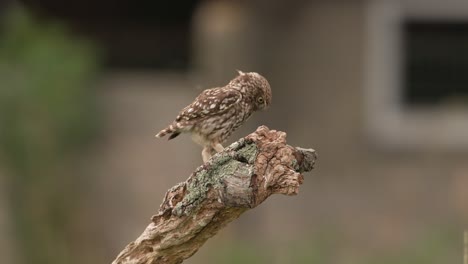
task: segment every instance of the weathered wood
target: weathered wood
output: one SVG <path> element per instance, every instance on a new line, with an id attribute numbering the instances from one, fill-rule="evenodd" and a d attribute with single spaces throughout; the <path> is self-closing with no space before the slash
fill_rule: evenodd
<path id="1" fill-rule="evenodd" d="M 192 255 L 211 237 L 230 222 L 237 218 L 244 212 L 259 205 L 272 194 L 296 195 L 303 180 L 302 172 L 312 170 L 316 159 L 315 151 L 311 149 L 294 148 L 286 144 L 286 133 L 280 131 L 270 130 L 266 126 L 261 126 L 253 133 L 229 146 L 223 152 L 216 155 L 208 162 L 201 166 L 184 182 L 180 183 L 168 190 L 158 212 L 141 236 L 131 243 L 118 255 L 112 264 L 166 264 L 181 263 Z"/>

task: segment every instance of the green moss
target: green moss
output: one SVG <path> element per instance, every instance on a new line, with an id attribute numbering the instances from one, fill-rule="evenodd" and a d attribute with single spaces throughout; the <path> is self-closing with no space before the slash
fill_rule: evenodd
<path id="1" fill-rule="evenodd" d="M 234 159 L 226 152 L 225 153 L 215 158 L 210 168 L 201 170 L 187 185 L 187 193 L 181 202 L 176 205 L 173 211 L 173 213 L 179 216 L 183 214 L 188 215 L 197 208 L 206 197 L 207 192 L 212 188 L 218 189 L 220 188 L 224 188 L 224 178 L 234 174 L 240 167 L 242 163 Z M 256 145 L 252 143 L 247 145 L 239 150 L 238 149 L 238 154 L 246 159 L 249 163 L 253 163 L 256 157 L 257 153 Z M 247 172 L 251 174 L 251 171 Z"/>
<path id="2" fill-rule="evenodd" d="M 297 160 L 295 159 L 294 158 L 291 162 L 291 167 L 294 168 L 295 171 L 299 171 L 300 169 L 300 167 Z"/>
<path id="3" fill-rule="evenodd" d="M 239 150 L 238 153 L 241 157 L 243 157 L 247 160 L 249 164 L 253 164 L 254 163 L 257 156 L 258 152 L 256 144 L 252 143 L 248 144 Z"/>

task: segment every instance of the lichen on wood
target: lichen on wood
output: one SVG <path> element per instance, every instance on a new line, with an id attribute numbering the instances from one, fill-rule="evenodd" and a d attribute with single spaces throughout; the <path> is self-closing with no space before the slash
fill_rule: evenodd
<path id="1" fill-rule="evenodd" d="M 209 161 L 195 170 L 185 182 L 180 183 L 168 190 L 157 214 L 152 217 L 152 221 L 140 237 L 126 247 L 112 263 L 117 264 L 157 263 L 164 264 L 180 263 L 194 254 L 211 237 L 230 222 L 237 218 L 246 210 L 256 207 L 272 194 L 278 193 L 288 195 L 294 195 L 298 193 L 300 184 L 304 181 L 301 173 L 312 170 L 316 159 L 316 152 L 312 149 L 295 148 L 286 144 L 286 133 L 269 129 L 263 125 L 253 133 L 232 144 L 222 152 L 217 154 Z"/>

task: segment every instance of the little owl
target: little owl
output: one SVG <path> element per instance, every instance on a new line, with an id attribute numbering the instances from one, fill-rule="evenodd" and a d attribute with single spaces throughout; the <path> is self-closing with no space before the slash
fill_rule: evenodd
<path id="1" fill-rule="evenodd" d="M 208 161 L 215 151 L 220 152 L 224 149 L 222 145 L 231 134 L 250 117 L 254 111 L 266 109 L 270 104 L 272 95 L 270 86 L 267 80 L 259 74 L 254 72 L 246 73 L 239 71 L 239 75 L 229 82 L 226 86 L 213 88 L 204 90 L 191 104 L 182 109 L 173 123 L 158 133 L 156 137 L 161 138 L 169 134 L 169 140 L 175 138 L 181 133 L 187 132 L 191 134 L 194 141 L 204 147 L 202 153 L 202 157 L 204 162 Z"/>

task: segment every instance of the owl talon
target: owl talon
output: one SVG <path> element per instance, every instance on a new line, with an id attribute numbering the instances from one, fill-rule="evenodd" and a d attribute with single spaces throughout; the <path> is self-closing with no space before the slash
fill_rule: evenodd
<path id="1" fill-rule="evenodd" d="M 204 163 L 208 162 L 211 159 L 212 155 L 212 148 L 210 147 L 204 147 L 202 151 L 202 158 Z"/>
<path id="2" fill-rule="evenodd" d="M 217 153 L 218 151 L 218 153 L 223 151 L 224 149 L 224 147 L 219 143 L 214 143 L 213 142 L 212 147 Z"/>

